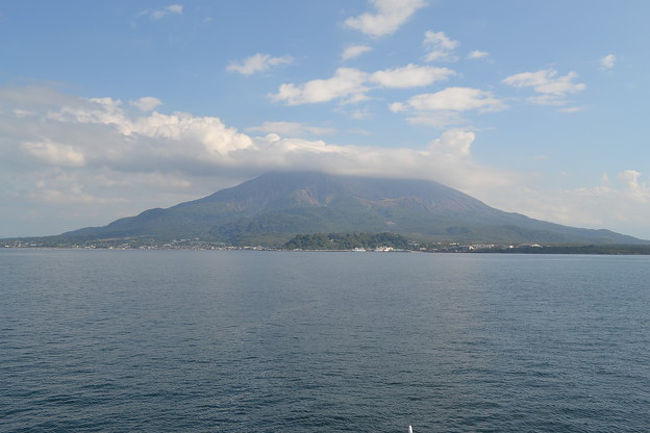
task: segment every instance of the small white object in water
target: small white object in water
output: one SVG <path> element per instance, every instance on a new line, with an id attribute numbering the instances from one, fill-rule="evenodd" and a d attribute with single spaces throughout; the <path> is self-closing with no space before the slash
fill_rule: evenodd
<path id="1" fill-rule="evenodd" d="M 413 429 L 411 425 L 409 425 L 409 433 L 413 433 Z"/>

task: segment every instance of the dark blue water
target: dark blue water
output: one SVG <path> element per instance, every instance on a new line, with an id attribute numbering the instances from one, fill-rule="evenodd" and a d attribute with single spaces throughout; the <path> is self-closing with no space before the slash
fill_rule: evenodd
<path id="1" fill-rule="evenodd" d="M 0 250 L 0 432 L 406 432 L 410 423 L 419 432 L 650 432 L 650 258 L 642 257 L 230 252 Z"/>

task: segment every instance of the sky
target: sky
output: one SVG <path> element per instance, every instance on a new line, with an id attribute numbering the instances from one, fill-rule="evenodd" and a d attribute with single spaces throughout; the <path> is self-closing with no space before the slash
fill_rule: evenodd
<path id="1" fill-rule="evenodd" d="M 82 227 L 104 225 L 118 218 L 204 196 L 272 170 L 319 170 L 338 174 L 429 179 L 458 189 L 500 209 L 572 226 L 610 229 L 650 240 L 650 97 L 649 2 L 642 0 L 620 2 L 591 0 L 529 2 L 464 0 L 218 1 L 70 1 L 50 2 L 24 0 L 0 2 L 0 237 L 51 235 Z"/>

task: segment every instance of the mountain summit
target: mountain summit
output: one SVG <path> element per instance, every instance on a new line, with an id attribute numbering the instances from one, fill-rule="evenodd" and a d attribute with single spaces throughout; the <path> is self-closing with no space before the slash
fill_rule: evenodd
<path id="1" fill-rule="evenodd" d="M 59 236 L 74 240 L 129 238 L 150 238 L 162 241 L 185 238 L 196 238 L 236 245 L 255 244 L 278 245 L 296 234 L 338 232 L 395 232 L 414 239 L 434 241 L 463 242 L 570 244 L 629 244 L 646 243 L 638 239 L 609 231 L 575 228 L 532 219 L 520 214 L 504 212 L 489 206 L 461 192 L 432 181 L 341 176 L 315 172 L 271 172 L 231 188 L 221 190 L 209 196 L 165 209 L 150 209 L 136 216 L 117 220 L 104 227 L 92 227 L 65 233 Z"/>

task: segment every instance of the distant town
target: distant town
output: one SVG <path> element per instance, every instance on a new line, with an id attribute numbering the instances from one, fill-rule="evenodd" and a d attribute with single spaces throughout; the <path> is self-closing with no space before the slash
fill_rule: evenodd
<path id="1" fill-rule="evenodd" d="M 485 243 L 431 242 L 409 240 L 398 234 L 386 233 L 375 234 L 361 233 L 332 233 L 328 234 L 305 234 L 296 236 L 281 246 L 245 245 L 234 245 L 195 238 L 184 238 L 165 241 L 141 238 L 99 239 L 71 242 L 46 238 L 27 238 L 7 239 L 0 241 L 0 248 L 51 248 L 97 250 L 189 250 L 212 251 L 280 251 L 308 252 L 312 251 L 396 253 L 402 252 L 439 253 L 499 253 L 538 254 L 579 254 L 646 255 L 650 254 L 650 246 L 642 245 L 544 245 L 537 243 L 503 244 Z"/>

